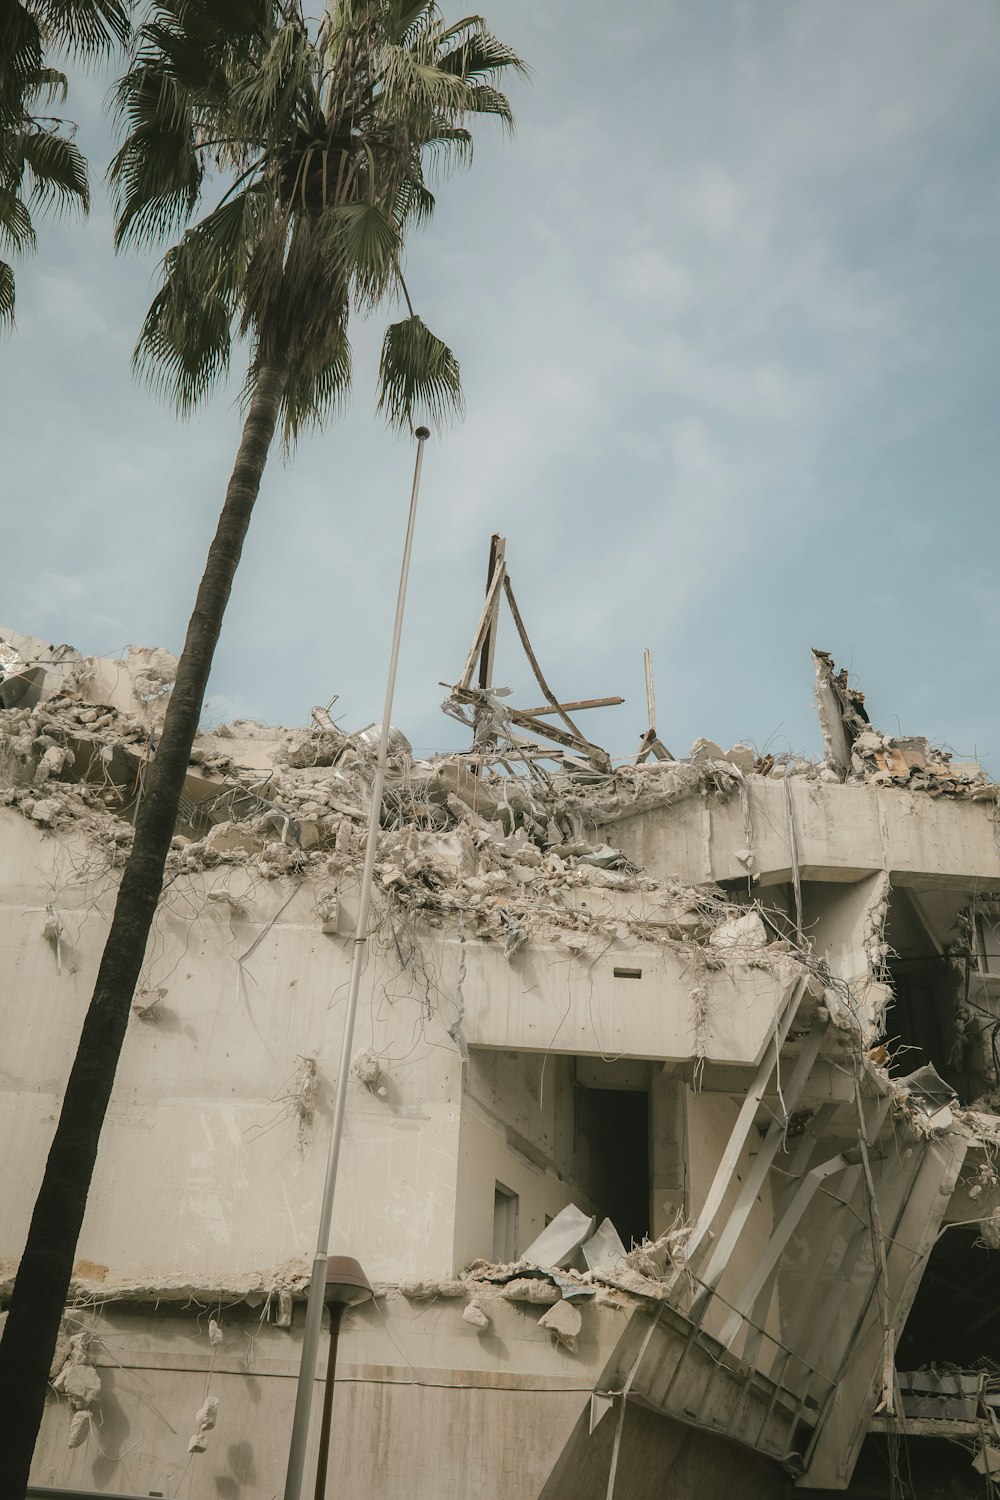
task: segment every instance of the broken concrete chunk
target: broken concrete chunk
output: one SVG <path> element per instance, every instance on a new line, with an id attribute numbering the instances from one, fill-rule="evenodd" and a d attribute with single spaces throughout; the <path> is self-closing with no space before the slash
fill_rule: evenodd
<path id="1" fill-rule="evenodd" d="M 464 1282 L 457 1280 L 435 1281 L 421 1280 L 403 1283 L 400 1288 L 402 1295 L 411 1300 L 430 1300 L 440 1297 L 466 1297 L 467 1287 Z"/>
<path id="2" fill-rule="evenodd" d="M 873 754 L 883 749 L 885 745 L 885 737 L 873 730 L 865 730 L 856 736 L 853 746 L 854 750 L 862 754 Z"/>
<path id="3" fill-rule="evenodd" d="M 314 904 L 314 908 L 320 921 L 321 931 L 327 934 L 336 934 L 339 928 L 340 900 L 338 893 L 334 889 L 326 888 L 317 892 Z"/>
<path id="4" fill-rule="evenodd" d="M 552 1333 L 557 1341 L 571 1352 L 576 1351 L 576 1338 L 582 1326 L 582 1317 L 578 1308 L 571 1303 L 561 1299 L 552 1306 L 539 1320 L 539 1326 Z"/>
<path id="5" fill-rule="evenodd" d="M 725 752 L 722 758 L 726 761 L 737 766 L 745 774 L 750 774 L 758 757 L 753 747 L 744 743 L 739 743 Z"/>
<path id="6" fill-rule="evenodd" d="M 584 1213 L 573 1204 L 569 1204 L 544 1228 L 542 1232 L 523 1253 L 522 1259 L 529 1264 L 544 1267 L 556 1267 L 568 1265 L 576 1251 L 593 1233 L 595 1222 L 594 1217 Z"/>
<path id="7" fill-rule="evenodd" d="M 698 738 L 692 743 L 690 757 L 693 762 L 700 763 L 712 760 L 722 760 L 726 758 L 720 746 L 711 740 L 704 738 Z"/>
<path id="8" fill-rule="evenodd" d="M 61 805 L 59 801 L 53 798 L 42 798 L 35 801 L 30 805 L 26 802 L 22 804 L 23 809 L 27 811 L 32 820 L 44 826 L 51 826 L 55 821 L 61 809 Z"/>
<path id="9" fill-rule="evenodd" d="M 251 833 L 245 828 L 232 822 L 226 821 L 214 825 L 209 831 L 204 841 L 206 849 L 216 853 L 225 853 L 244 852 L 249 854 L 260 853 L 263 847 L 263 841 Z"/>
<path id="10" fill-rule="evenodd" d="M 588 1269 L 592 1271 L 600 1269 L 609 1270 L 626 1264 L 626 1251 L 617 1231 L 609 1218 L 605 1218 L 591 1238 L 582 1245 L 583 1253 Z"/>
<path id="11" fill-rule="evenodd" d="M 724 950 L 741 951 L 759 949 L 767 945 L 767 932 L 762 919 L 756 911 L 750 911 L 744 915 L 726 920 L 713 930 L 708 939 L 710 946 Z"/>
<path id="12" fill-rule="evenodd" d="M 505 1285 L 501 1294 L 507 1301 L 535 1304 L 553 1304 L 561 1298 L 560 1290 L 548 1280 L 532 1277 L 514 1278 Z"/>
<path id="13" fill-rule="evenodd" d="M 89 1435 L 91 1420 L 89 1410 L 80 1410 L 73 1413 L 70 1423 L 67 1445 L 71 1450 L 81 1446 Z"/>
<path id="14" fill-rule="evenodd" d="M 101 1390 L 101 1380 L 99 1374 L 92 1366 L 81 1363 L 68 1363 L 53 1384 L 54 1388 L 63 1392 L 67 1397 L 71 1406 L 77 1411 L 88 1407 L 99 1398 Z"/>
<path id="15" fill-rule="evenodd" d="M 491 1319 L 478 1302 L 470 1301 L 463 1311 L 462 1320 L 479 1329 L 484 1329 L 491 1326 Z"/>
<path id="16" fill-rule="evenodd" d="M 196 1414 L 196 1430 L 188 1443 L 188 1453 L 201 1453 L 206 1451 L 207 1445 L 207 1434 L 215 1428 L 219 1409 L 219 1398 L 214 1396 L 208 1396 Z"/>
<path id="17" fill-rule="evenodd" d="M 991 1476 L 995 1479 L 1000 1473 L 1000 1445 L 986 1442 L 972 1461 L 972 1466 L 979 1474 Z"/>
<path id="18" fill-rule="evenodd" d="M 60 1327 L 49 1371 L 49 1380 L 53 1382 L 69 1356 L 71 1347 L 69 1334 L 65 1322 Z M 5 1311 L 0 1316 L 0 1331 L 1 1333 L 7 1315 Z"/>
<path id="19" fill-rule="evenodd" d="M 53 745 L 44 751 L 35 774 L 35 784 L 39 785 L 54 777 L 58 777 L 67 764 L 72 762 L 74 758 L 73 752 L 65 746 Z"/>
<path id="20" fill-rule="evenodd" d="M 1000 1206 L 993 1209 L 991 1214 L 980 1221 L 980 1237 L 987 1248 L 992 1251 L 1000 1250 Z"/>
<path id="21" fill-rule="evenodd" d="M 352 1071 L 355 1077 L 361 1085 L 373 1093 L 378 1092 L 385 1094 L 385 1089 L 378 1090 L 382 1077 L 382 1069 L 380 1057 L 371 1050 L 367 1049 L 358 1053 L 353 1060 Z"/>
<path id="22" fill-rule="evenodd" d="M 579 863 L 590 866 L 597 870 L 610 871 L 620 869 L 629 864 L 627 857 L 619 850 L 613 848 L 606 844 L 602 844 L 592 849 L 588 849 L 576 856 Z"/>

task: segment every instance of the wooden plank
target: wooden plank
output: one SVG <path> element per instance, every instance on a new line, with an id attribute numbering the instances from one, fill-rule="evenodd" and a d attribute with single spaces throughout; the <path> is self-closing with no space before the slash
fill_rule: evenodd
<path id="1" fill-rule="evenodd" d="M 611 706 L 618 706 L 624 703 L 625 699 L 619 696 L 564 702 L 556 706 L 548 705 L 519 710 L 524 715 L 529 717 L 544 716 L 559 712 L 574 712 L 592 708 Z"/>
<path id="2" fill-rule="evenodd" d="M 495 616 L 498 604 L 500 589 L 505 579 L 505 568 L 502 562 L 494 574 L 486 599 L 475 637 L 458 684 L 462 688 L 469 689 L 475 666 L 491 623 Z"/>
<path id="3" fill-rule="evenodd" d="M 589 759 L 602 770 L 610 769 L 611 761 L 604 750 L 580 736 L 571 735 L 564 731 L 525 714 L 520 710 L 507 710 L 507 716 L 511 722 L 536 734 L 554 741 Z M 454 687 L 451 695 L 460 702 L 475 704 L 477 697 L 475 690 Z M 545 748 L 532 744 L 530 748 L 540 752 Z M 519 746 L 526 742 L 516 739 Z"/>
<path id="4" fill-rule="evenodd" d="M 675 760 L 672 754 L 660 740 L 654 730 L 647 730 L 640 743 L 640 748 L 636 758 L 636 764 L 643 764 L 652 754 L 658 760 L 667 762 Z"/>
<path id="5" fill-rule="evenodd" d="M 498 629 L 499 607 L 494 609 L 483 644 L 480 658 L 479 685 L 481 690 L 492 688 L 493 682 L 493 669 Z M 495 533 L 491 539 L 486 590 L 486 597 L 488 598 L 497 568 L 505 565 L 505 538 Z"/>
<path id="6" fill-rule="evenodd" d="M 508 714 L 510 720 L 521 728 L 526 728 L 561 745 L 574 750 L 592 761 L 602 769 L 609 769 L 611 763 L 607 753 L 581 736 L 569 734 L 553 725 L 547 724 L 516 710 L 510 710 Z"/>
<path id="7" fill-rule="evenodd" d="M 588 743 L 582 733 L 563 710 L 542 674 L 541 669 L 533 650 L 517 605 L 509 578 L 506 574 L 503 581 L 508 604 L 523 647 L 534 672 L 538 684 L 551 707 L 563 721 L 569 731 L 580 742 L 584 744 Z"/>

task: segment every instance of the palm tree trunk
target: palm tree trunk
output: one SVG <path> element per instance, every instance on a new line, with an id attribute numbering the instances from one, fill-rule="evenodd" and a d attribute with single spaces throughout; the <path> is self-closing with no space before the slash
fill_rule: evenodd
<path id="1" fill-rule="evenodd" d="M 198 592 L 155 757 L 148 768 L 137 817 L 132 851 L 122 878 L 116 906 L 13 1289 L 0 1350 L 0 1411 L 4 1436 L 0 1448 L 0 1495 L 6 1500 L 22 1500 L 45 1401 L 48 1376 L 62 1318 L 101 1133 L 149 933 L 162 888 L 163 874 L 221 625 L 277 422 L 286 369 L 282 362 L 263 365 L 256 382 L 226 498 Z"/>

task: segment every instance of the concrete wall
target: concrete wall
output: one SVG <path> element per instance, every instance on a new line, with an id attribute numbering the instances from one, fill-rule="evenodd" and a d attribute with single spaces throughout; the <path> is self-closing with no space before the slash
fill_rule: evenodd
<path id="1" fill-rule="evenodd" d="M 328 1493 L 395 1500 L 536 1500 L 629 1314 L 607 1303 L 586 1303 L 576 1354 L 565 1351 L 537 1323 L 545 1308 L 524 1308 L 496 1298 L 488 1304 L 493 1324 L 482 1333 L 462 1320 L 463 1299 L 411 1302 L 397 1294 L 344 1316 L 333 1417 Z M 33 1483 L 139 1493 L 157 1489 L 169 1495 L 218 1497 L 222 1500 L 270 1500 L 282 1491 L 300 1350 L 301 1313 L 292 1330 L 281 1330 L 245 1310 L 195 1307 L 171 1313 L 110 1308 L 80 1315 L 95 1332 L 94 1351 L 102 1387 L 96 1420 L 83 1447 L 67 1448 L 70 1414 L 66 1401 L 50 1395 L 32 1472 Z M 203 1455 L 186 1451 L 205 1394 L 219 1397 L 218 1421 Z M 318 1378 L 306 1473 L 313 1475 L 323 1381 Z M 208 1315 L 221 1317 L 224 1343 L 213 1350 L 208 1337 Z M 326 1339 L 322 1339 L 319 1364 L 326 1371 Z"/>
<path id="2" fill-rule="evenodd" d="M 551 1167 L 541 1167 L 510 1144 L 510 1137 L 502 1122 L 487 1115 L 473 1104 L 463 1110 L 458 1176 L 458 1209 L 455 1228 L 455 1270 L 460 1271 L 476 1258 L 492 1259 L 495 1183 L 499 1182 L 518 1196 L 517 1250 L 520 1254 L 543 1229 L 546 1221 L 572 1201 L 586 1212 L 595 1212 L 597 1207 L 579 1185 L 556 1174 Z"/>
<path id="3" fill-rule="evenodd" d="M 173 881 L 157 916 L 139 1004 L 158 1002 L 152 1018 L 130 1023 L 78 1250 L 91 1279 L 228 1286 L 313 1254 L 350 956 L 345 939 L 322 934 L 307 883 L 252 881 L 245 870 L 229 867 Z M 376 942 L 359 1011 L 357 1046 L 377 1051 L 385 1062 L 384 1099 L 351 1080 L 332 1248 L 356 1254 L 375 1279 L 448 1275 L 452 1264 L 462 1065 L 454 1043 L 390 950 Z M 18 1258 L 107 928 L 115 883 L 87 843 L 44 834 L 15 813 L 0 814 L 0 1012 L 4 1017 L 3 1071 L 0 1075 L 0 1141 L 17 1143 L 16 1168 L 5 1181 L 5 1212 L 0 1223 L 0 1261 L 9 1271 Z M 300 1118 L 294 1098 L 303 1058 L 316 1059 L 319 1086 L 312 1120 Z M 50 907 L 62 927 L 58 947 L 43 934 Z"/>
<path id="4" fill-rule="evenodd" d="M 134 1020 L 130 1023 L 78 1252 L 92 1281 L 232 1287 L 311 1257 L 339 1056 L 354 890 L 343 891 L 340 935 L 325 933 L 315 910 L 316 885 L 300 876 L 264 882 L 237 865 L 177 875 L 169 883 L 155 921 Z M 529 944 L 508 964 L 494 945 L 412 930 L 416 961 L 402 965 L 393 933 L 378 923 L 360 1000 L 356 1047 L 377 1053 L 384 1071 L 376 1091 L 351 1078 L 332 1248 L 359 1255 L 371 1276 L 386 1280 L 439 1277 L 488 1249 L 496 1177 L 522 1196 L 522 1245 L 571 1197 L 588 1198 L 588 1173 L 572 1141 L 572 1096 L 562 1052 L 688 1055 L 694 950 L 647 945 L 591 962 Z M 5 1017 L 4 1073 L 0 1077 L 0 1138 L 18 1141 L 18 1162 L 0 1229 L 0 1268 L 16 1264 L 113 907 L 116 873 L 96 839 L 47 833 L 14 812 L 0 812 L 0 1011 Z M 710 1055 L 752 1061 L 763 1046 L 795 971 L 781 959 L 773 970 L 736 962 L 698 976 L 708 991 L 704 1036 Z M 458 1045 L 447 1029 L 457 1021 L 470 1042 L 510 1040 L 550 1051 L 544 1107 L 531 1105 L 532 1089 L 506 1071 L 491 1090 L 477 1090 L 472 1068 L 467 1128 L 460 1148 L 463 1078 Z M 302 1093 L 304 1060 L 315 1065 L 317 1089 L 311 1112 Z M 615 978 L 616 957 L 642 969 L 642 979 Z M 456 1222 L 456 1194 L 468 1195 Z M 541 1057 L 529 1066 L 542 1078 Z"/>
<path id="5" fill-rule="evenodd" d="M 528 1246 L 551 1218 L 571 1201 L 587 1211 L 594 1211 L 590 1199 L 575 1174 L 573 1059 L 558 1055 L 489 1052 L 473 1049 L 468 1063 L 462 1113 L 458 1178 L 458 1211 L 455 1236 L 455 1265 L 459 1270 L 478 1257 L 492 1257 L 495 1183 L 499 1182 L 518 1196 L 518 1253 Z"/>

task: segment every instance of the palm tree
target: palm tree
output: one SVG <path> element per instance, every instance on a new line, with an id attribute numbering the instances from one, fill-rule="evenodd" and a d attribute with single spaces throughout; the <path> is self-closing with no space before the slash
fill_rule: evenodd
<path id="1" fill-rule="evenodd" d="M 350 383 L 349 315 L 402 293 L 408 315 L 387 329 L 382 346 L 378 404 L 391 423 L 406 428 L 419 419 L 441 422 L 460 402 L 458 361 L 414 312 L 400 269 L 405 230 L 429 218 L 435 202 L 424 175 L 429 160 L 460 165 L 471 157 L 470 118 L 483 113 L 512 126 L 510 105 L 495 83 L 505 71 L 525 72 L 521 60 L 475 17 L 448 27 L 433 0 L 338 0 L 319 28 L 308 23 L 299 0 L 158 0 L 150 6 L 116 97 L 127 134 L 111 170 L 119 194 L 118 245 L 167 237 L 190 221 L 206 193 L 216 204 L 166 252 L 163 281 L 144 322 L 134 361 L 184 412 L 205 396 L 228 368 L 234 336 L 248 343 L 247 412 L 236 460 L 195 603 L 157 750 L 145 778 L 134 839 L 15 1283 L 0 1353 L 0 1403 L 6 1434 L 0 1449 L 0 1495 L 23 1494 L 103 1122 L 163 874 L 216 643 L 268 453 L 280 424 L 288 444 L 309 423 L 322 423 L 345 397 Z"/>
<path id="2" fill-rule="evenodd" d="M 36 239 L 31 208 L 79 206 L 85 214 L 90 206 L 87 162 L 72 139 L 73 127 L 60 117 L 39 112 L 66 100 L 68 84 L 64 73 L 46 65 L 46 50 L 56 48 L 90 56 L 104 52 L 114 40 L 123 44 L 128 40 L 130 4 L 114 0 L 0 0 L 0 199 L 0 246 L 6 254 L 18 255 L 34 247 Z M 13 324 L 15 301 L 14 266 L 0 258 L 0 330 Z"/>

